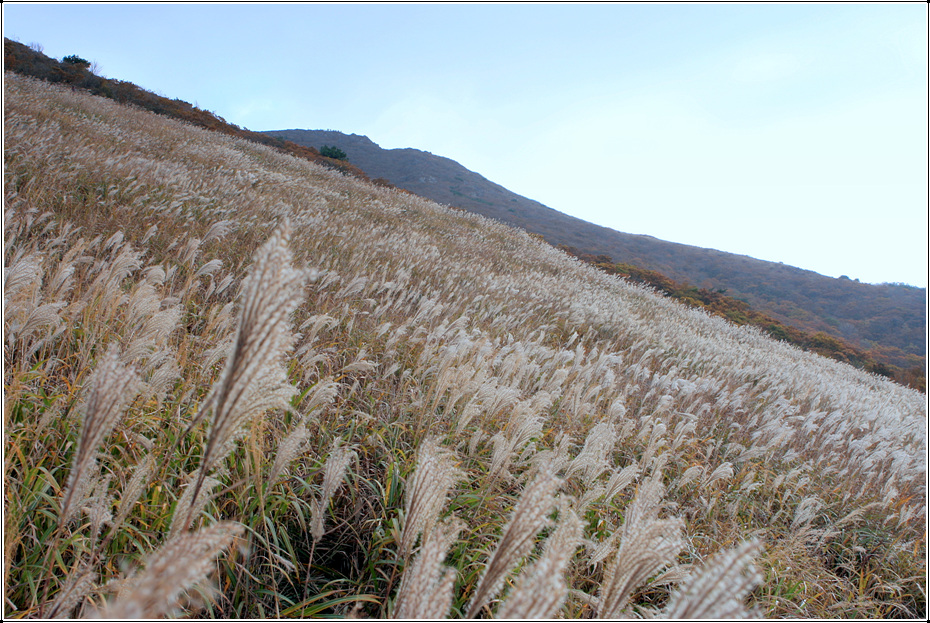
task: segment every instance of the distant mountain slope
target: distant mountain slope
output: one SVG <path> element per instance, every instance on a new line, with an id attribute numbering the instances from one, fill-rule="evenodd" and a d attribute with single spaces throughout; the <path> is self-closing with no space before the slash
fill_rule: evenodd
<path id="1" fill-rule="evenodd" d="M 812 332 L 821 331 L 836 335 L 898 366 L 912 366 L 922 362 L 925 351 L 925 289 L 895 284 L 866 284 L 848 279 L 827 277 L 814 272 L 746 256 L 659 240 L 653 237 L 623 233 L 572 217 L 508 190 L 452 160 L 415 149 L 383 149 L 366 137 L 334 131 L 289 129 L 266 133 L 308 147 L 335 146 L 347 153 L 348 160 L 374 178 L 384 178 L 396 186 L 436 201 L 490 217 L 541 235 L 551 244 L 569 246 L 586 253 L 607 255 L 615 261 L 658 271 L 676 280 L 713 290 L 725 290 L 728 295 L 739 299 L 785 323 Z"/>

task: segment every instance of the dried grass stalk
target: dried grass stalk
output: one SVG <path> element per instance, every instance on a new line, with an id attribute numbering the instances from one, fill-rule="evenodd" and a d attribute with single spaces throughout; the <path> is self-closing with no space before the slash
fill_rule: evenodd
<path id="1" fill-rule="evenodd" d="M 706 477 L 702 483 L 702 488 L 708 488 L 720 480 L 725 480 L 733 477 L 734 471 L 732 464 L 728 462 L 724 462 L 718 466 L 715 470 Z"/>
<path id="2" fill-rule="evenodd" d="M 394 618 L 403 619 L 434 619 L 447 618 L 451 606 L 456 575 L 455 569 L 442 564 L 449 549 L 465 526 L 464 522 L 456 518 L 450 518 L 442 522 L 433 525 L 424 538 L 424 542 L 410 566 L 405 569 L 394 607 Z"/>
<path id="3" fill-rule="evenodd" d="M 665 489 L 659 480 L 651 478 L 644 482 L 629 508 L 622 532 L 619 550 L 606 570 L 599 597 L 597 616 L 601 618 L 620 618 L 629 599 L 635 589 L 665 566 L 672 564 L 684 545 L 682 520 L 675 518 L 661 520 L 657 518 Z"/>
<path id="4" fill-rule="evenodd" d="M 506 619 L 531 619 L 554 618 L 568 596 L 568 588 L 565 578 L 565 573 L 575 551 L 581 543 L 583 527 L 579 517 L 564 503 L 560 513 L 559 524 L 555 531 L 546 541 L 543 555 L 517 578 L 514 588 L 498 610 L 495 618 Z"/>
<path id="5" fill-rule="evenodd" d="M 499 594 L 507 574 L 532 548 L 536 534 L 541 530 L 554 506 L 554 496 L 562 481 L 550 472 L 542 471 L 536 477 L 526 488 L 522 494 L 495 550 L 492 554 L 472 597 L 467 614 L 467 618 L 475 618 L 479 611 L 495 597 Z"/>
<path id="6" fill-rule="evenodd" d="M 718 619 L 749 618 L 750 614 L 742 603 L 751 590 L 763 580 L 762 576 L 752 565 L 752 560 L 761 553 L 762 545 L 757 541 L 747 541 L 733 549 L 716 555 L 698 571 L 689 578 L 672 596 L 663 614 L 664 618 L 691 619 Z"/>
<path id="7" fill-rule="evenodd" d="M 339 440 L 337 440 L 324 466 L 324 478 L 321 496 L 314 501 L 311 511 L 311 532 L 314 542 L 320 541 L 325 531 L 325 512 L 332 497 L 342 482 L 348 467 L 356 454 L 351 448 L 339 446 Z"/>
<path id="8" fill-rule="evenodd" d="M 268 485 L 274 485 L 280 476 L 285 474 L 291 462 L 299 456 L 306 442 L 310 438 L 310 433 L 303 422 L 299 422 L 285 439 L 280 442 L 276 450 L 275 460 L 267 478 Z"/>
<path id="9" fill-rule="evenodd" d="M 93 590 L 98 576 L 91 567 L 85 562 L 68 576 L 59 592 L 48 606 L 42 616 L 49 618 L 71 618 L 72 613 L 83 598 Z"/>
<path id="10" fill-rule="evenodd" d="M 164 616 L 176 605 L 182 593 L 201 582 L 214 566 L 214 558 L 231 545 L 234 539 L 243 532 L 243 526 L 235 522 L 220 522 L 196 532 L 184 533 L 168 541 L 149 556 L 144 571 L 129 579 L 127 589 L 113 602 L 107 605 L 102 614 L 106 619 L 159 618 Z"/>
<path id="11" fill-rule="evenodd" d="M 213 420 L 198 479 L 193 494 L 195 500 L 206 475 L 231 449 L 230 444 L 249 420 L 269 409 L 286 407 L 295 390 L 287 381 L 286 371 L 281 360 L 292 342 L 288 319 L 301 299 L 305 274 L 292 266 L 292 254 L 288 248 L 290 226 L 286 221 L 255 254 L 255 262 L 249 274 L 243 281 L 239 298 L 242 306 L 237 330 L 224 370 L 207 397 L 194 421 L 199 422 L 212 408 Z"/>
<path id="12" fill-rule="evenodd" d="M 590 483 L 597 479 L 603 472 L 609 469 L 608 455 L 617 440 L 617 434 L 610 422 L 601 422 L 592 428 L 586 438 L 583 449 L 570 464 L 566 471 L 566 477 L 570 477 L 579 472 L 583 472 L 585 481 Z"/>
<path id="13" fill-rule="evenodd" d="M 195 518 L 199 515 L 210 498 L 211 491 L 221 483 L 217 479 L 210 477 L 201 478 L 202 470 L 199 469 L 189 475 L 188 479 L 190 482 L 177 502 L 169 531 L 169 538 L 174 538 L 188 528 Z M 195 488 L 198 483 L 200 488 Z"/>
<path id="14" fill-rule="evenodd" d="M 405 492 L 405 516 L 399 551 L 405 558 L 409 556 L 420 533 L 426 531 L 438 518 L 450 490 L 464 475 L 455 466 L 455 454 L 441 447 L 436 439 L 428 439 L 422 443 L 418 451 L 417 465 Z"/>
<path id="15" fill-rule="evenodd" d="M 155 457 L 150 454 L 135 468 L 133 475 L 129 482 L 124 489 L 121 497 L 117 516 L 111 523 L 111 533 L 115 533 L 122 525 L 125 520 L 129 515 L 134 505 L 148 485 L 155 466 Z"/>
<path id="16" fill-rule="evenodd" d="M 127 405 L 133 400 L 139 381 L 138 375 L 121 363 L 115 348 L 109 348 L 89 382 L 90 390 L 83 411 L 82 426 L 74 456 L 72 468 L 64 491 L 60 523 L 69 521 L 82 501 L 88 489 L 95 481 L 97 451 L 102 443 L 116 425 Z"/>
<path id="17" fill-rule="evenodd" d="M 640 470 L 639 464 L 634 460 L 631 464 L 618 471 L 614 471 L 606 486 L 605 499 L 608 503 L 634 481 L 638 475 Z"/>

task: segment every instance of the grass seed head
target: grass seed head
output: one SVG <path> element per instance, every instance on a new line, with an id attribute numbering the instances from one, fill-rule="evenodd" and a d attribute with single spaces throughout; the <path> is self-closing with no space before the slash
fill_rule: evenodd
<path id="1" fill-rule="evenodd" d="M 107 605 L 101 614 L 108 619 L 159 618 L 165 616 L 177 605 L 179 597 L 187 590 L 202 582 L 214 567 L 214 559 L 232 544 L 235 539 L 243 533 L 243 525 L 228 521 L 218 523 L 194 532 L 184 533 L 170 539 L 147 558 L 145 569 L 132 578 L 129 588 L 121 593 L 117 599 Z"/>
<path id="2" fill-rule="evenodd" d="M 762 549 L 761 543 L 757 541 L 747 541 L 733 549 L 716 555 L 698 570 L 694 572 L 672 596 L 663 614 L 664 617 L 672 619 L 705 619 L 714 620 L 740 618 L 748 618 L 749 614 L 743 603 L 749 592 L 762 581 L 762 575 L 752 567 L 752 560 L 759 555 Z"/>
<path id="3" fill-rule="evenodd" d="M 520 497 L 496 547 L 489 560 L 469 604 L 467 618 L 474 618 L 480 610 L 500 593 L 507 575 L 532 548 L 536 534 L 544 527 L 555 503 L 555 494 L 563 481 L 549 471 L 541 471 L 526 487 Z"/>
<path id="4" fill-rule="evenodd" d="M 394 606 L 394 618 L 405 619 L 434 619 L 447 618 L 453 597 L 452 592 L 457 573 L 455 569 L 442 564 L 449 549 L 465 526 L 464 522 L 456 518 L 449 518 L 441 522 L 435 523 L 427 532 L 416 556 L 404 572 Z"/>
<path id="5" fill-rule="evenodd" d="M 581 543 L 583 528 L 581 521 L 565 501 L 561 506 L 558 524 L 555 530 L 545 542 L 542 556 L 516 578 L 514 588 L 501 605 L 496 614 L 497 619 L 534 619 L 555 618 L 568 594 L 568 588 L 565 576 L 567 568 L 576 550 Z"/>
<path id="6" fill-rule="evenodd" d="M 356 454 L 353 449 L 339 445 L 341 441 L 337 440 L 324 466 L 324 476 L 322 490 L 320 497 L 314 501 L 311 513 L 311 532 L 314 542 L 320 541 L 325 530 L 325 515 L 331 499 L 342 482 L 348 468 Z"/>
<path id="7" fill-rule="evenodd" d="M 405 496 L 405 516 L 400 545 L 400 552 L 405 558 L 411 554 L 417 537 L 437 521 L 453 486 L 464 476 L 455 465 L 456 457 L 453 451 L 442 448 L 437 439 L 431 438 L 423 441 L 417 453 L 417 465 L 407 485 Z"/>
<path id="8" fill-rule="evenodd" d="M 137 374 L 121 363 L 116 348 L 109 348 L 89 382 L 90 389 L 83 408 L 81 431 L 79 435 L 71 470 L 63 496 L 61 522 L 65 522 L 69 520 L 86 493 L 96 469 L 96 454 L 105 439 L 115 426 L 127 406 L 135 396 L 135 389 L 138 385 L 139 379 Z"/>

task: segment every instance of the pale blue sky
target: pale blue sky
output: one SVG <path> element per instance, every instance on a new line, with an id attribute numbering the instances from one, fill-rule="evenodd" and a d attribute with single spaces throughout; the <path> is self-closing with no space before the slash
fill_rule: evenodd
<path id="1" fill-rule="evenodd" d="M 927 8 L 925 4 L 663 4 L 209 5 L 3 4 L 3 36 L 41 45 L 49 56 L 79 55 L 98 64 L 100 73 L 200 105 L 248 129 L 331 129 L 366 135 L 384 148 L 413 147 L 451 158 L 514 191 L 566 213 L 622 231 L 779 261 L 829 275 L 926 286 L 928 197 Z"/>

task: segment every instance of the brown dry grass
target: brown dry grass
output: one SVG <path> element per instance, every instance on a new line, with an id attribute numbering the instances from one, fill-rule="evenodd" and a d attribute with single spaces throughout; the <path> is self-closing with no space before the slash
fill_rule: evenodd
<path id="1" fill-rule="evenodd" d="M 4 576 L 6 617 L 83 615 L 118 606 L 139 573 L 157 574 L 181 614 L 239 618 L 424 613 L 453 615 L 552 612 L 568 617 L 758 612 L 767 617 L 923 617 L 926 613 L 926 404 L 918 393 L 693 311 L 586 266 L 518 230 L 332 172 L 266 149 L 92 97 L 7 75 L 5 80 L 4 295 Z M 229 540 L 199 551 L 197 572 L 176 581 L 155 562 L 177 542 L 217 528 L 242 533 L 241 549 Z M 106 426 L 84 428 L 112 344 L 121 366 L 139 376 L 137 386 L 106 390 Z M 454 477 L 436 480 L 419 469 L 428 441 Z M 580 521 L 580 540 L 565 537 L 565 550 L 548 545 L 573 513 Z M 707 604 L 697 586 L 732 592 L 737 599 Z M 525 596 L 545 580 L 557 599 L 535 604 Z M 635 548 L 635 534 L 658 546 L 651 558 Z M 411 598 L 410 586 L 427 586 L 428 599 Z M 745 575 L 754 564 L 762 581 Z"/>

